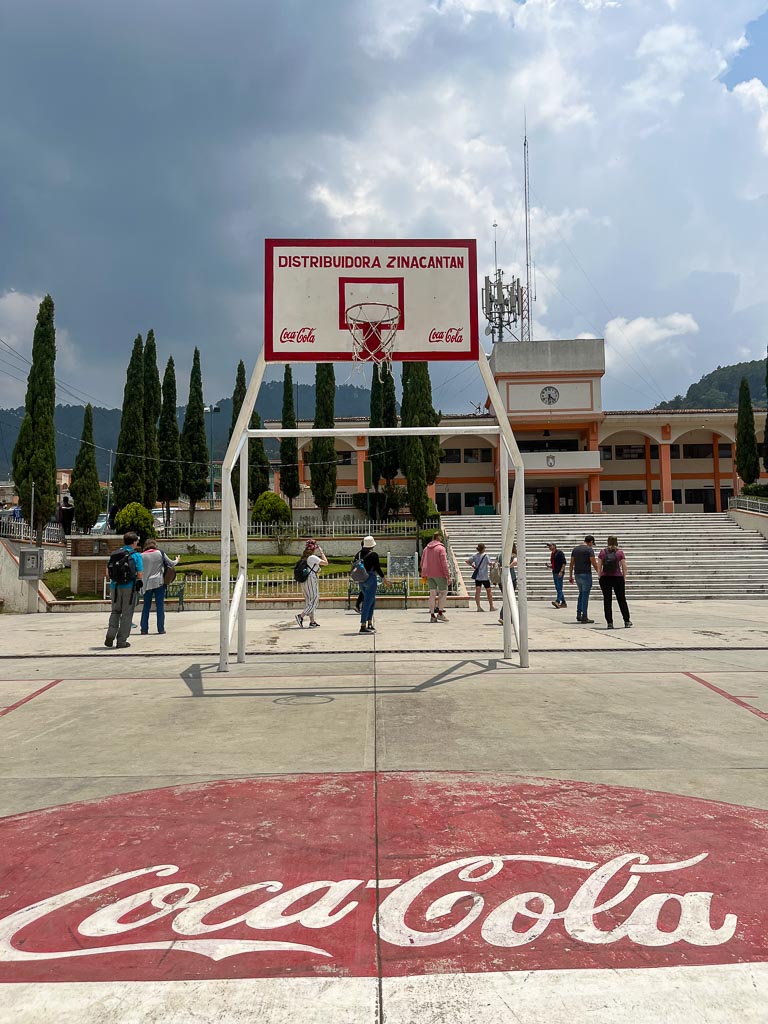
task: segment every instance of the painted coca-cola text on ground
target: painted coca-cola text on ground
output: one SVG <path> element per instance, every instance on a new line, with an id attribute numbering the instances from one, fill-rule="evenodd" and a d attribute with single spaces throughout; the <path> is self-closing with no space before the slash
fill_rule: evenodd
<path id="1" fill-rule="evenodd" d="M 335 975 L 375 976 L 379 957 L 385 974 L 396 976 L 436 972 L 725 964 L 768 959 L 766 883 L 760 868 L 768 817 L 764 811 L 640 791 L 557 781 L 474 775 L 400 773 L 379 775 L 376 807 L 370 774 L 275 777 L 151 791 L 16 816 L 0 823 L 4 865 L 0 913 L 0 981 L 166 979 Z"/>

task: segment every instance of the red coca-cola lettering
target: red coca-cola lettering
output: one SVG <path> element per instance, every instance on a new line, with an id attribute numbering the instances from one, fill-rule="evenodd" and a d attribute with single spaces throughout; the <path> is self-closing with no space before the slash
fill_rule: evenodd
<path id="1" fill-rule="evenodd" d="M 374 793 L 370 774 L 240 780 L 134 794 L 18 816 L 0 823 L 0 867 L 5 881 L 0 900 L 0 981 L 164 979 L 377 974 L 377 948 L 389 976 L 430 973 L 450 962 L 463 971 L 691 965 L 763 960 L 768 956 L 766 883 L 761 865 L 768 812 L 655 794 L 548 780 L 472 780 L 472 776 L 387 774 L 378 781 L 379 864 L 386 865 L 386 877 L 375 878 L 376 848 L 369 817 Z"/>
<path id="2" fill-rule="evenodd" d="M 434 328 L 430 331 L 429 338 L 430 344 L 463 344 L 463 327 L 451 327 L 444 330 Z"/>
<path id="3" fill-rule="evenodd" d="M 290 343 L 297 344 L 315 344 L 315 327 L 305 326 L 296 330 L 282 329 L 280 336 L 280 342 L 284 344 Z"/>

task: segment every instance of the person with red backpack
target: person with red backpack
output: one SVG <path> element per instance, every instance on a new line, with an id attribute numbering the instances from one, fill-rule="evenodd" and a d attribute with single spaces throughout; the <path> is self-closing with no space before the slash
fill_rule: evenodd
<path id="1" fill-rule="evenodd" d="M 630 614 L 625 595 L 625 585 L 627 569 L 627 562 L 624 552 L 618 547 L 618 540 L 616 536 L 608 536 L 606 547 L 601 550 L 598 555 L 599 581 L 603 596 L 605 617 L 608 630 L 613 628 L 612 594 L 616 594 L 617 601 L 624 620 L 625 629 L 633 626 L 630 620 Z"/>

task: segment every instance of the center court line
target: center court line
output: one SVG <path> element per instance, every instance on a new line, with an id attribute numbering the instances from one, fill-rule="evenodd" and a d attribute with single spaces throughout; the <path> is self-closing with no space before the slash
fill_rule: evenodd
<path id="1" fill-rule="evenodd" d="M 690 672 L 684 672 L 683 675 L 704 686 L 731 702 L 755 715 L 764 721 L 768 721 L 768 712 L 763 712 L 739 698 L 722 689 L 714 684 Z"/>
<path id="2" fill-rule="evenodd" d="M 62 681 L 62 679 L 55 679 L 27 696 L 19 701 L 7 707 L 0 711 L 0 717 L 7 715 L 35 698 L 46 691 L 50 689 Z"/>

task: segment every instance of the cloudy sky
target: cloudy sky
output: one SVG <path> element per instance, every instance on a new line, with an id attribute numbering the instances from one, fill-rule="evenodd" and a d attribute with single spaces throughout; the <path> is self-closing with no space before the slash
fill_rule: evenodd
<path id="1" fill-rule="evenodd" d="M 238 358 L 251 366 L 261 342 L 263 238 L 276 237 L 477 237 L 482 275 L 493 270 L 493 221 L 498 223 L 498 258 L 509 278 L 523 260 L 522 141 L 525 116 L 530 143 L 537 296 L 534 337 L 605 336 L 608 367 L 603 395 L 607 408 L 646 408 L 682 390 L 716 365 L 764 356 L 768 335 L 768 0 L 132 0 L 0 0 L 0 338 L 26 357 L 40 296 L 49 291 L 56 301 L 60 378 L 77 393 L 106 406 L 119 406 L 133 336 L 154 326 L 162 360 L 173 354 L 179 368 L 179 398 L 184 401 L 192 348 L 201 347 L 206 401 L 231 394 Z M 445 411 L 467 411 L 484 393 L 475 367 L 434 368 L 435 404 Z M 0 344 L 0 405 L 21 404 L 25 365 Z"/>

